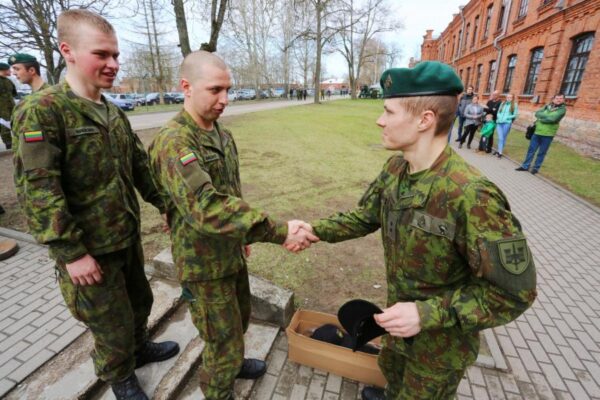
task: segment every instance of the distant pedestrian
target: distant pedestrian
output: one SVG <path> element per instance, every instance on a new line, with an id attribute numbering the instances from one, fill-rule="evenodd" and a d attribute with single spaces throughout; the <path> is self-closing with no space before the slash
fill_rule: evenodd
<path id="1" fill-rule="evenodd" d="M 469 149 L 471 148 L 471 144 L 475 133 L 477 129 L 481 124 L 484 113 L 484 108 L 478 103 L 479 99 L 478 95 L 473 95 L 471 104 L 467 105 L 464 111 L 465 119 L 465 124 L 464 122 L 465 129 L 461 137 L 459 148 L 463 148 L 462 147 L 464 143 L 468 137 L 467 148 Z"/>
<path id="2" fill-rule="evenodd" d="M 324 89 L 321 89 L 320 92 L 321 96 L 321 100 L 324 100 L 325 98 L 325 93 Z"/>
<path id="3" fill-rule="evenodd" d="M 481 135 L 477 152 L 482 152 L 486 150 L 488 141 L 491 135 L 493 135 L 496 125 L 491 114 L 487 114 L 485 117 L 486 120 L 481 130 L 480 136 Z"/>
<path id="4" fill-rule="evenodd" d="M 551 103 L 544 106 L 535 113 L 536 120 L 535 125 L 535 132 L 532 137 L 525 160 L 521 166 L 516 169 L 518 171 L 525 171 L 529 169 L 534 156 L 537 150 L 537 157 L 531 171 L 532 175 L 538 173 L 544 160 L 548 150 L 558 129 L 560 122 L 566 113 L 565 98 L 563 94 L 556 94 L 553 98 Z"/>
<path id="5" fill-rule="evenodd" d="M 307 89 L 303 89 L 302 94 L 303 96 L 303 100 L 306 100 L 307 96 Z"/>
<path id="6" fill-rule="evenodd" d="M 473 86 L 468 86 L 466 92 L 460 97 L 456 115 L 459 121 L 457 134 L 458 134 L 456 141 L 460 142 L 462 138 L 464 125 L 466 118 L 464 115 L 465 108 L 472 103 L 472 101 L 474 94 L 473 90 Z M 451 129 L 448 136 L 448 141 L 450 141 L 451 135 Z"/>
<path id="7" fill-rule="evenodd" d="M 505 101 L 500 104 L 497 116 L 496 123 L 498 135 L 498 150 L 494 154 L 501 158 L 503 154 L 504 147 L 513 122 L 518 117 L 518 105 L 513 94 L 507 94 Z"/>
<path id="8" fill-rule="evenodd" d="M 490 114 L 493 116 L 493 120 L 496 122 L 497 118 L 498 110 L 501 103 L 501 99 L 499 97 L 499 91 L 496 90 L 492 92 L 486 106 L 486 114 Z M 488 142 L 486 150 L 487 153 L 491 153 L 493 144 L 493 133 Z"/>
<path id="9" fill-rule="evenodd" d="M 8 122 L 10 122 L 13 109 L 15 105 L 14 99 L 17 95 L 16 89 L 12 81 L 8 78 L 10 75 L 10 65 L 5 63 L 0 62 L 0 118 L 1 118 Z M 0 125 L 0 136 L 7 150 L 11 149 L 12 145 L 11 133 L 10 129 L 3 125 Z"/>
<path id="10" fill-rule="evenodd" d="M 329 88 L 327 91 L 327 98 L 330 99 L 331 97 L 331 91 Z"/>
<path id="11" fill-rule="evenodd" d="M 290 100 L 293 99 L 293 91 L 294 93 L 293 89 L 290 88 L 289 93 L 289 98 Z"/>

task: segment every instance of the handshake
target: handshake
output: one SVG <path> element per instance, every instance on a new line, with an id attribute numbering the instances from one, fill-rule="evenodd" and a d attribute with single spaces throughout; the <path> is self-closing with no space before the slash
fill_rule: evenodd
<path id="1" fill-rule="evenodd" d="M 320 240 L 314 233 L 311 225 L 301 220 L 290 220 L 288 223 L 288 234 L 283 245 L 287 250 L 296 253 L 309 247 L 313 243 L 317 242 Z"/>

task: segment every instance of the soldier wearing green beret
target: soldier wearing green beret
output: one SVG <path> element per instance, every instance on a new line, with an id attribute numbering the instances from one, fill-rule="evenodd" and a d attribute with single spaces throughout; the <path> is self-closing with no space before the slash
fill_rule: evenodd
<path id="1" fill-rule="evenodd" d="M 14 99 L 17 95 L 16 89 L 12 81 L 8 78 L 10 75 L 10 67 L 8 64 L 0 62 L 0 118 L 4 119 L 7 123 L 10 121 L 13 109 L 15 105 Z M 11 129 L 4 125 L 0 125 L 0 136 L 7 150 L 12 148 Z"/>
<path id="2" fill-rule="evenodd" d="M 386 162 L 380 175 L 374 180 L 353 211 L 340 213 L 313 223 L 314 233 L 323 241 L 337 242 L 363 236 L 381 229 L 385 257 L 388 288 L 387 308 L 375 316 L 376 322 L 387 331 L 378 362 L 388 382 L 386 390 L 370 387 L 363 389 L 363 399 L 453 399 L 467 367 L 475 361 L 479 348 L 479 331 L 507 323 L 515 319 L 532 304 L 536 296 L 536 275 L 534 263 L 520 224 L 500 189 L 468 164 L 447 145 L 447 133 L 457 109 L 457 95 L 463 91 L 462 83 L 450 66 L 436 62 L 422 62 L 412 69 L 391 69 L 384 72 L 380 83 L 384 91 L 384 111 L 376 123 L 383 129 L 383 147 L 403 153 L 394 155 Z"/>
<path id="3" fill-rule="evenodd" d="M 251 310 L 251 301 L 246 259 L 250 253 L 249 245 L 255 242 L 268 242 L 286 245 L 291 250 L 308 247 L 316 237 L 296 229 L 302 224 L 298 221 L 277 222 L 263 211 L 253 208 L 242 199 L 237 148 L 231 132 L 216 121 L 229 103 L 227 94 L 232 84 L 229 69 L 220 57 L 205 51 L 197 51 L 186 56 L 181 67 L 181 86 L 185 95 L 184 109 L 163 127 L 149 148 L 152 172 L 155 180 L 167 197 L 168 218 L 171 235 L 173 256 L 184 296 L 188 301 L 193 321 L 205 343 L 203 354 L 203 368 L 210 377 L 202 392 L 207 400 L 233 399 L 234 379 L 255 379 L 265 374 L 266 366 L 262 360 L 244 359 L 244 333 L 248 327 Z"/>
<path id="4" fill-rule="evenodd" d="M 51 87 L 42 79 L 40 71 L 40 65 L 36 58 L 28 54 L 21 53 L 17 53 L 9 57 L 8 62 L 12 67 L 12 71 L 21 84 L 27 84 L 32 88 L 32 92 L 36 92 Z"/>
<path id="5" fill-rule="evenodd" d="M 135 191 L 164 214 L 165 205 L 151 177 L 146 152 L 124 113 L 101 95 L 101 90 L 111 87 L 119 69 L 119 48 L 114 28 L 102 17 L 90 11 L 75 9 L 63 12 L 58 18 L 57 27 L 61 53 L 68 65 L 64 83 L 30 95 L 16 107 L 12 120 L 15 139 L 15 181 L 19 201 L 28 221 L 30 231 L 39 242 L 48 245 L 50 254 L 56 260 L 59 285 L 66 304 L 74 317 L 86 324 L 94 338 L 93 362 L 97 377 L 111 384 L 116 399 L 147 400 L 133 370 L 147 363 L 164 360 L 178 354 L 179 348 L 176 342 L 153 343 L 148 340 L 147 323 L 153 301 L 152 291 L 144 273 L 144 259 L 140 237 L 140 209 Z"/>

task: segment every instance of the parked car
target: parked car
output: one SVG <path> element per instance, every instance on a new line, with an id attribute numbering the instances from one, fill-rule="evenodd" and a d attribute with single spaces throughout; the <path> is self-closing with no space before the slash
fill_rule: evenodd
<path id="1" fill-rule="evenodd" d="M 138 94 L 133 94 L 132 96 L 134 101 L 137 107 L 138 106 L 145 105 L 146 103 L 146 99 L 144 95 Z"/>
<path id="2" fill-rule="evenodd" d="M 261 90 L 259 93 L 259 98 L 261 99 L 265 99 L 271 97 L 269 91 L 267 90 Z"/>
<path id="3" fill-rule="evenodd" d="M 155 92 L 147 94 L 145 100 L 147 105 L 152 105 L 161 103 L 160 102 L 160 96 L 158 92 Z"/>
<path id="4" fill-rule="evenodd" d="M 228 101 L 234 101 L 238 100 L 238 94 L 235 90 L 231 89 L 230 89 L 228 93 Z"/>
<path id="5" fill-rule="evenodd" d="M 111 102 L 117 106 L 122 110 L 127 111 L 132 111 L 135 109 L 135 105 L 133 101 L 131 100 L 125 100 L 111 96 L 106 93 L 104 93 L 105 96 L 107 100 Z"/>
<path id="6" fill-rule="evenodd" d="M 284 89 L 282 88 L 273 88 L 275 89 L 271 89 L 271 91 L 272 97 L 279 98 L 283 97 L 285 93 Z"/>
<path id="7" fill-rule="evenodd" d="M 183 93 L 164 93 L 163 98 L 165 104 L 178 104 L 183 103 L 184 98 Z"/>
<path id="8" fill-rule="evenodd" d="M 256 99 L 256 93 L 254 89 L 242 89 L 238 91 L 238 98 L 241 100 L 252 100 Z"/>

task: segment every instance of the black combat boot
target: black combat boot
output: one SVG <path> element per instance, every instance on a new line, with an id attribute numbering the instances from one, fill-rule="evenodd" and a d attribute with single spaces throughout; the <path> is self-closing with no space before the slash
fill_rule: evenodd
<path id="1" fill-rule="evenodd" d="M 172 357 L 179 353 L 179 346 L 176 342 L 168 341 L 157 343 L 147 341 L 144 345 L 144 347 L 135 354 L 136 362 L 135 369 L 139 368 L 148 363 L 163 361 Z"/>
<path id="2" fill-rule="evenodd" d="M 384 390 L 380 388 L 370 386 L 366 386 L 362 391 L 362 400 L 385 400 Z"/>
<path id="3" fill-rule="evenodd" d="M 4 208 L 0 205 L 0 215 L 5 213 L 5 212 Z"/>
<path id="4" fill-rule="evenodd" d="M 240 371 L 236 377 L 238 379 L 248 379 L 253 380 L 258 378 L 265 374 L 266 370 L 266 362 L 256 359 L 244 359 L 242 367 Z"/>
<path id="5" fill-rule="evenodd" d="M 149 399 L 144 392 L 140 386 L 135 374 L 133 374 L 123 381 L 111 384 L 112 390 L 117 400 L 149 400 Z"/>

